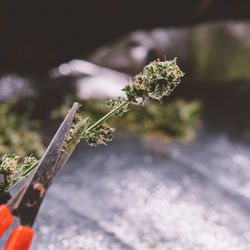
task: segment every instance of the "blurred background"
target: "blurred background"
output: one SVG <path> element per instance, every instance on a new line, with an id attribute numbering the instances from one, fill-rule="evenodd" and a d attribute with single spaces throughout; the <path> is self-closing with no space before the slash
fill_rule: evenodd
<path id="1" fill-rule="evenodd" d="M 136 106 L 122 118 L 114 118 L 108 123 L 116 129 L 115 138 L 109 145 L 90 148 L 82 141 L 61 173 L 50 188 L 35 224 L 36 234 L 31 249 L 189 249 L 250 249 L 249 211 L 250 207 L 250 57 L 250 2 L 246 0 L 221 0 L 159 1 L 155 2 L 137 1 L 102 1 L 92 0 L 91 2 L 77 1 L 46 1 L 38 2 L 30 1 L 18 2 L 8 1 L 0 3 L 0 154 L 15 153 L 21 156 L 32 154 L 39 159 L 73 102 L 77 101 L 82 104 L 82 112 L 94 121 L 107 112 L 105 100 L 123 95 L 121 89 L 129 82 L 129 78 L 140 72 L 145 65 L 158 58 L 177 59 L 177 63 L 186 74 L 180 85 L 162 104 L 147 102 L 144 107 Z M 20 185 L 11 191 L 16 192 Z"/>

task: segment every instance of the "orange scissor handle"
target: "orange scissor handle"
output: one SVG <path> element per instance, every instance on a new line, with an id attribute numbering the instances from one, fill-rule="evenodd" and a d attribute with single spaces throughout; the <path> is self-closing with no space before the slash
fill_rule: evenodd
<path id="1" fill-rule="evenodd" d="M 32 241 L 33 235 L 34 237 L 35 232 L 32 228 L 21 225 L 19 226 L 17 226 L 12 232 L 4 249 L 7 250 L 28 250 L 30 245 Z"/>
<path id="2" fill-rule="evenodd" d="M 13 221 L 13 217 L 10 210 L 9 209 L 7 205 L 3 204 L 4 205 L 0 205 L 0 238 L 3 234 L 9 227 L 12 223 Z"/>

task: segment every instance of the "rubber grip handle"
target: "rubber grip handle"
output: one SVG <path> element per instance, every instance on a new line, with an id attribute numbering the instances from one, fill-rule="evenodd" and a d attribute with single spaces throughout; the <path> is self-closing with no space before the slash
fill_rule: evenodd
<path id="1" fill-rule="evenodd" d="M 13 217 L 7 205 L 3 204 L 1 205 L 0 206 L 0 238 L 9 227 L 12 223 L 13 221 Z"/>
<path id="2" fill-rule="evenodd" d="M 19 226 L 17 226 L 12 232 L 4 249 L 7 250 L 28 250 L 32 241 L 33 235 L 34 237 L 35 232 L 32 228 L 21 225 Z"/>

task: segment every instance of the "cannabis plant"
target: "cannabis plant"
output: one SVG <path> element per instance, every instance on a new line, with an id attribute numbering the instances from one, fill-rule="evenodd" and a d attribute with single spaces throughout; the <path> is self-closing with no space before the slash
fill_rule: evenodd
<path id="1" fill-rule="evenodd" d="M 163 61 L 157 60 L 144 67 L 143 72 L 135 76 L 134 80 L 131 79 L 129 84 L 122 89 L 125 93 L 125 97 L 120 97 L 108 100 L 106 103 L 111 110 L 100 119 L 94 123 L 91 123 L 90 117 L 84 117 L 78 112 L 74 119 L 66 139 L 63 149 L 63 154 L 65 151 L 65 157 L 70 152 L 72 152 L 81 139 L 84 138 L 90 146 L 95 146 L 99 144 L 107 144 L 113 137 L 114 128 L 112 128 L 107 124 L 107 120 L 112 116 L 118 116 L 122 117 L 124 113 L 128 112 L 130 109 L 130 105 L 139 104 L 143 104 L 146 98 L 150 98 L 157 101 L 162 102 L 163 98 L 170 95 L 179 84 L 181 79 L 184 75 L 176 63 L 176 58 L 170 61 Z M 11 187 L 24 178 L 34 169 L 38 162 L 34 157 L 27 157 L 20 163 L 20 158 L 13 154 L 3 156 L 0 162 L 0 175 L 2 175 L 2 182 L 0 188 L 0 192 L 7 192 Z"/>
<path id="2" fill-rule="evenodd" d="M 84 118 L 79 114 L 77 119 L 72 128 L 72 132 L 67 141 L 67 145 L 65 147 L 71 148 L 80 138 L 84 138 L 90 146 L 95 146 L 98 144 L 105 144 L 112 140 L 114 129 L 109 126 L 106 122 L 113 115 L 121 117 L 123 114 L 129 111 L 129 105 L 138 104 L 143 104 L 146 98 L 150 98 L 162 102 L 163 98 L 170 95 L 179 84 L 181 79 L 184 75 L 176 63 L 176 58 L 171 61 L 155 61 L 144 67 L 143 72 L 135 76 L 135 81 L 130 80 L 130 83 L 122 89 L 126 93 L 126 98 L 122 97 L 119 97 L 115 99 L 111 99 L 106 102 L 111 111 L 105 115 L 94 124 L 90 125 L 91 122 L 89 118 Z"/>

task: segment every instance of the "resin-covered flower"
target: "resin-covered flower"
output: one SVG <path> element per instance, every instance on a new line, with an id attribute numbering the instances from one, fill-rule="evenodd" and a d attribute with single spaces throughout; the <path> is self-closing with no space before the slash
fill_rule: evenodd
<path id="1" fill-rule="evenodd" d="M 13 185 L 21 176 L 24 172 L 30 168 L 30 166 L 36 164 L 38 161 L 32 156 L 26 156 L 20 163 L 20 157 L 15 154 L 7 154 L 0 158 L 0 193 L 3 192 L 7 191 L 9 187 Z"/>
<path id="2" fill-rule="evenodd" d="M 124 97 L 120 97 L 112 99 L 111 99 L 107 101 L 106 102 L 107 106 L 112 110 L 118 107 L 122 104 L 127 101 Z M 128 105 L 130 104 L 127 104 L 117 110 L 118 111 L 114 112 L 114 115 L 122 117 L 123 114 L 129 111 Z"/>
<path id="3" fill-rule="evenodd" d="M 110 141 L 111 141 L 113 137 L 113 133 L 115 129 L 110 127 L 107 123 L 104 123 L 89 131 L 87 129 L 83 136 L 83 138 L 85 138 L 87 142 L 90 146 L 95 146 L 98 144 L 105 144 L 105 145 Z"/>
<path id="4" fill-rule="evenodd" d="M 144 67 L 143 72 L 135 76 L 135 80 L 136 81 L 132 82 L 123 89 L 126 93 L 128 100 L 132 102 L 137 102 L 137 99 L 141 97 L 143 101 L 147 97 L 161 101 L 164 96 L 169 96 L 172 92 L 178 85 L 180 83 L 180 79 L 185 75 L 180 69 L 176 63 L 176 58 L 171 61 L 153 61 L 148 65 Z"/>

